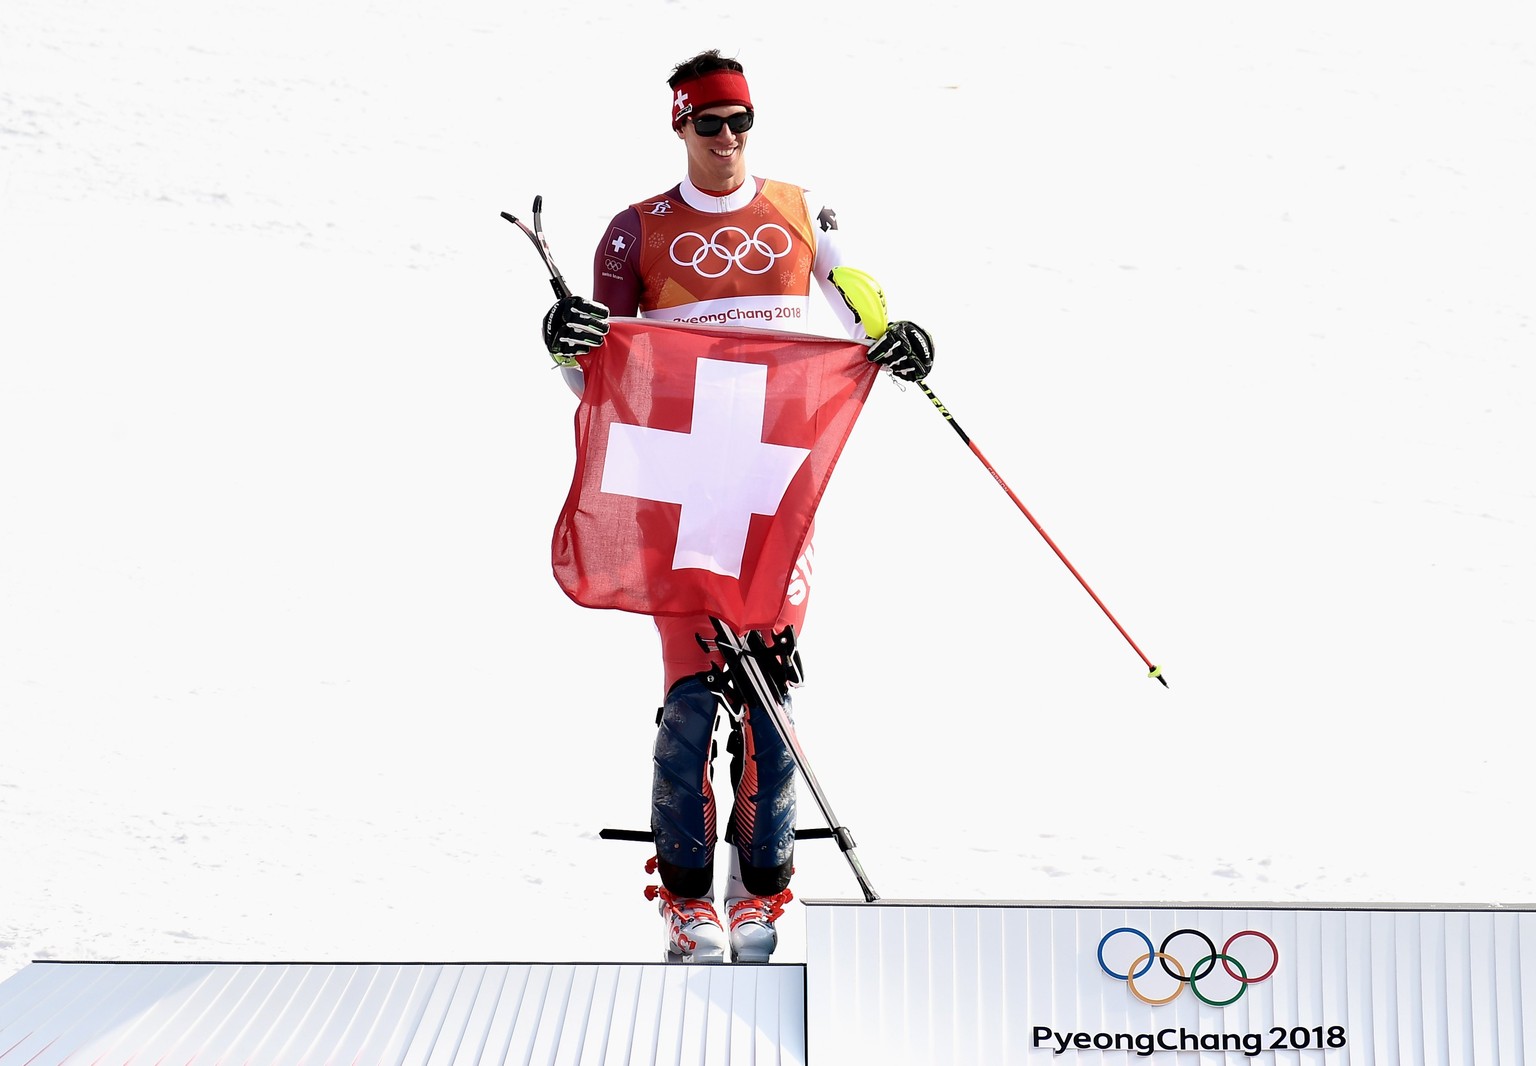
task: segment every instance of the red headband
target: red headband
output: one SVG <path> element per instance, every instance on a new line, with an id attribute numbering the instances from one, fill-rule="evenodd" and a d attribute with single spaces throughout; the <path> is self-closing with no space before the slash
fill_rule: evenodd
<path id="1" fill-rule="evenodd" d="M 674 129 L 680 128 L 686 118 L 695 111 L 714 106 L 737 105 L 752 108 L 746 79 L 741 72 L 725 69 L 711 72 L 679 84 L 674 93 L 672 103 L 672 125 Z"/>

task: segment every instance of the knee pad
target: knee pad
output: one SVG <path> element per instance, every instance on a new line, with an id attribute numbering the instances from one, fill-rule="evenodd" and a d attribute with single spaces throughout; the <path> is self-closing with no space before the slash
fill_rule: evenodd
<path id="1" fill-rule="evenodd" d="M 727 746 L 732 755 L 731 775 L 735 796 L 726 838 L 737 847 L 743 884 L 756 895 L 773 895 L 788 885 L 792 866 L 796 804 L 794 775 L 796 768 L 793 754 L 766 713 L 753 705 L 734 726 Z M 782 703 L 787 717 L 790 708 L 787 697 Z"/>
<path id="2" fill-rule="evenodd" d="M 714 746 L 713 735 L 720 708 L 715 694 L 699 676 L 685 678 L 672 687 L 660 712 L 653 759 L 652 825 L 663 882 L 674 893 L 697 897 L 707 893 L 689 890 L 695 881 L 712 884 L 712 861 L 716 838 L 716 805 L 711 780 Z M 698 874 L 708 872 L 708 881 Z"/>

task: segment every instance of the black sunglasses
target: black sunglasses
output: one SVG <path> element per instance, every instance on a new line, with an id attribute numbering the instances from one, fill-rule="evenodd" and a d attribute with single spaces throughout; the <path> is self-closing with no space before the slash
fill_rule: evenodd
<path id="1" fill-rule="evenodd" d="M 713 115 L 694 116 L 691 120 L 697 135 L 704 138 L 716 137 L 724 126 L 728 126 L 732 134 L 741 134 L 752 128 L 754 120 L 754 114 L 750 109 L 727 116 Z"/>

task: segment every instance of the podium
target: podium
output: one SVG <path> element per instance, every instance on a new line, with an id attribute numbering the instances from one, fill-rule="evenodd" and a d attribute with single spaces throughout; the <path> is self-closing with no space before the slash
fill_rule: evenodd
<path id="1" fill-rule="evenodd" d="M 1239 1062 L 1451 1066 L 1536 1065 L 1536 907 L 1424 905 L 899 901 L 802 900 L 807 952 L 804 963 L 703 966 L 626 962 L 36 962 L 0 984 L 0 1066 L 145 1062 L 271 1066 L 338 1062 L 400 1066 L 508 1063 L 548 1066 L 786 1066 L 876 1063 L 886 1066 L 1017 1066 L 1054 1064 Z"/>

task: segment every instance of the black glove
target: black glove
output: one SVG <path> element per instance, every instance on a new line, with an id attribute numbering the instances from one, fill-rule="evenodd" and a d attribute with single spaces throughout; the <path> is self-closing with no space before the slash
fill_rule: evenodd
<path id="1" fill-rule="evenodd" d="M 609 311 L 605 305 L 574 295 L 563 298 L 551 307 L 543 319 L 542 334 L 546 349 L 561 363 L 575 356 L 585 354 L 602 343 L 609 330 Z"/>
<path id="2" fill-rule="evenodd" d="M 893 375 L 904 380 L 916 382 L 924 379 L 932 369 L 934 358 L 934 344 L 928 332 L 910 321 L 896 321 L 890 323 L 885 333 L 869 347 L 867 355 L 870 360 L 889 369 Z"/>

